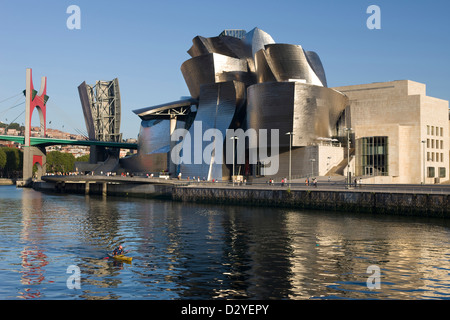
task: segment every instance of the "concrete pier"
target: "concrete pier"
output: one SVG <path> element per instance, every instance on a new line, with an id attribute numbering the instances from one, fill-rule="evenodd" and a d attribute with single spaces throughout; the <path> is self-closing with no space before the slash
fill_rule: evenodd
<path id="1" fill-rule="evenodd" d="M 172 184 L 144 183 L 120 183 L 101 181 L 97 182 L 90 180 L 92 181 L 53 181 L 51 182 L 41 181 L 33 183 L 33 188 L 38 191 L 62 193 L 68 193 L 90 195 L 114 196 L 127 197 L 157 198 L 160 199 L 171 199 L 172 195 Z"/>

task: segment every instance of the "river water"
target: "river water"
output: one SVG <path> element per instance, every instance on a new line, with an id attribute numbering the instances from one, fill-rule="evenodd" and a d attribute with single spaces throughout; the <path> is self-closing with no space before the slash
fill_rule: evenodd
<path id="1" fill-rule="evenodd" d="M 308 211 L 262 207 L 216 206 L 141 199 L 41 193 L 30 189 L 17 189 L 13 186 L 1 186 L 0 192 L 0 299 L 82 300 L 87 299 L 161 300 L 204 299 L 286 299 L 290 300 L 321 299 L 444 299 L 450 298 L 450 221 L 446 220 L 316 211 Z M 123 245 L 133 259 L 131 264 L 118 262 L 107 259 L 107 253 L 119 244 Z"/>

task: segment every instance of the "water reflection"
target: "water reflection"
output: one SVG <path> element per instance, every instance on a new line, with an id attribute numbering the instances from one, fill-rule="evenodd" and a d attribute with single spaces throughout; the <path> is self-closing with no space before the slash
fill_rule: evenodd
<path id="1" fill-rule="evenodd" d="M 26 299 L 33 299 L 42 297 L 39 287 L 45 280 L 45 268 L 48 264 L 48 258 L 40 244 L 45 237 L 45 217 L 42 216 L 42 199 L 41 194 L 34 194 L 34 197 L 22 197 L 22 230 L 21 237 L 24 242 L 31 245 L 26 245 L 21 252 L 20 256 L 21 260 L 21 279 L 20 281 L 23 286 L 19 292 L 19 297 Z"/>
<path id="2" fill-rule="evenodd" d="M 269 208 L 229 207 L 137 199 L 105 198 L 96 196 L 52 195 L 10 188 L 0 194 L 0 235 L 5 244 L 0 257 L 0 279 L 4 287 L 17 294 L 4 296 L 31 299 L 297 299 L 401 299 L 448 298 L 450 291 L 450 248 L 450 229 L 448 221 L 382 216 L 359 215 L 330 212 L 312 212 Z M 133 258 L 132 265 L 106 259 L 108 253 L 119 244 L 123 244 Z M 80 266 L 82 277 L 80 290 L 71 290 L 66 287 L 68 265 Z M 377 265 L 381 271 L 381 290 L 371 290 L 365 285 L 368 278 L 367 267 Z M 11 275 L 20 274 L 18 279 Z"/>

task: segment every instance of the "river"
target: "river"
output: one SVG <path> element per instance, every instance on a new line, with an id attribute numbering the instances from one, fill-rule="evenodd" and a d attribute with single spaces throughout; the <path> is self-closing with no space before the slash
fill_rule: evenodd
<path id="1" fill-rule="evenodd" d="M 127 300 L 240 299 L 284 299 L 293 300 L 316 299 L 445 299 L 450 298 L 450 221 L 446 220 L 408 217 L 298 210 L 257 207 L 206 205 L 143 199 L 42 193 L 29 189 L 18 189 L 14 186 L 0 186 L 0 300 L 33 299 L 54 300 L 123 299 Z M 133 259 L 131 265 L 107 259 L 107 253 L 119 244 L 123 245 Z"/>

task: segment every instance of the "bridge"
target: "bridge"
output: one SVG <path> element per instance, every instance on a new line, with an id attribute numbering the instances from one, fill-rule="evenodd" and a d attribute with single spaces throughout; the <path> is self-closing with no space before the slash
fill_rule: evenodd
<path id="1" fill-rule="evenodd" d="M 23 145 L 23 176 L 22 181 L 16 183 L 19 186 L 27 186 L 32 182 L 33 172 L 33 166 L 38 163 L 38 174 L 39 179 L 46 171 L 46 152 L 45 147 L 53 145 L 72 145 L 96 147 L 103 148 L 126 149 L 137 149 L 137 144 L 111 141 L 102 141 L 98 139 L 84 140 L 56 139 L 46 137 L 46 120 L 47 102 L 49 98 L 47 95 L 47 78 L 42 76 L 41 85 L 39 92 L 34 89 L 32 78 L 32 71 L 29 67 L 26 71 L 26 89 L 24 90 L 25 98 L 25 129 L 24 136 L 18 136 L 0 135 L 0 140 L 15 142 Z M 36 137 L 31 137 L 31 122 L 34 110 L 38 111 L 40 123 L 40 136 Z"/>
<path id="2" fill-rule="evenodd" d="M 39 137 L 30 137 L 30 146 L 34 146 L 45 147 L 55 145 L 67 145 L 90 146 L 98 146 L 115 148 L 126 149 L 137 149 L 137 144 L 132 143 L 116 142 L 112 142 L 89 140 L 79 140 L 63 139 L 59 139 Z M 25 136 L 18 136 L 0 135 L 0 140 L 7 141 L 15 142 L 21 144 L 25 144 Z"/>

